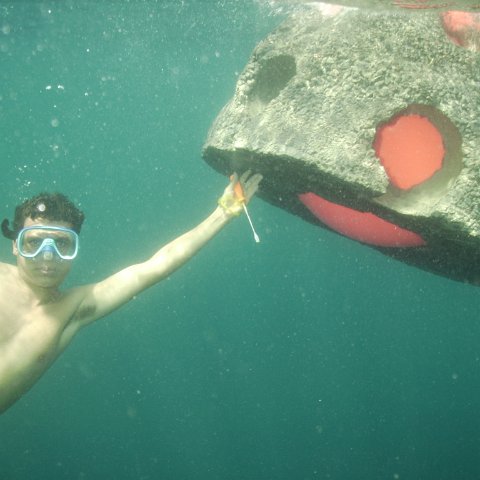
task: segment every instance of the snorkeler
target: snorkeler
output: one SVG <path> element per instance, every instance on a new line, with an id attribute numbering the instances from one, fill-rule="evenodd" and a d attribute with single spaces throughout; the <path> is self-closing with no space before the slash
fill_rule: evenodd
<path id="1" fill-rule="evenodd" d="M 230 220 L 244 211 L 244 206 L 254 195 L 262 178 L 260 174 L 245 172 L 240 179 L 234 175 L 219 201 L 215 211 L 196 227 L 164 246 L 147 261 L 126 268 L 100 282 L 72 288 L 63 292 L 59 287 L 68 274 L 78 251 L 79 235 L 84 218 L 83 213 L 62 194 L 41 194 L 17 206 L 12 231 L 7 219 L 1 224 L 3 235 L 13 241 L 13 254 L 17 257 L 16 266 L 0 262 L 0 414 L 28 391 L 69 344 L 80 329 L 115 310 L 141 292 L 165 278 L 185 263 L 224 227 Z"/>

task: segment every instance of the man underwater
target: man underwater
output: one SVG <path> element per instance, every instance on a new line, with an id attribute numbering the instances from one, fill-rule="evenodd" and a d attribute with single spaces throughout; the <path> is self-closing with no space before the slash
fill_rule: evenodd
<path id="1" fill-rule="evenodd" d="M 219 201 L 213 213 L 197 226 L 164 246 L 147 261 L 126 268 L 100 282 L 72 288 L 64 292 L 58 289 L 68 274 L 78 251 L 78 238 L 84 218 L 83 213 L 78 209 L 63 194 L 40 194 L 16 207 L 13 231 L 8 228 L 8 220 L 2 221 L 2 233 L 13 242 L 13 253 L 17 258 L 17 266 L 0 262 L 0 414 L 7 409 L 28 391 L 70 343 L 79 330 L 120 307 L 141 292 L 165 278 L 181 266 L 195 254 L 233 218 L 242 212 L 246 203 L 253 197 L 262 178 L 260 174 L 245 172 L 240 179 L 234 175 Z"/>

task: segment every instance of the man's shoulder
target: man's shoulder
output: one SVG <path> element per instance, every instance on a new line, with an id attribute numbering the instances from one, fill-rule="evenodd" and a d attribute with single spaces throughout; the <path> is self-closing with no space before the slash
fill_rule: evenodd
<path id="1" fill-rule="evenodd" d="M 75 302 L 82 301 L 86 295 L 90 285 L 81 285 L 79 286 L 73 286 L 63 290 L 61 297 L 61 301 L 67 302 L 71 302 L 71 301 Z"/>
<path id="2" fill-rule="evenodd" d="M 77 327 L 82 327 L 89 323 L 87 319 L 94 315 L 96 308 L 93 302 L 88 300 L 90 295 L 96 284 L 87 284 L 89 285 L 84 285 L 73 287 L 64 291 L 60 300 L 59 303 L 65 307 L 71 312 L 70 321 L 71 324 Z"/>
<path id="3" fill-rule="evenodd" d="M 0 262 L 0 275 L 4 276 L 5 275 L 13 274 L 16 271 L 17 267 L 13 265 L 6 263 Z"/>

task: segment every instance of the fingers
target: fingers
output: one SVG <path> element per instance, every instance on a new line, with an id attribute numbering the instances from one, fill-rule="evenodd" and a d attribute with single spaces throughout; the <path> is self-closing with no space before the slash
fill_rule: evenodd
<path id="1" fill-rule="evenodd" d="M 230 176 L 230 183 L 231 185 L 235 185 L 239 180 L 238 178 L 238 174 L 235 172 L 231 175 Z"/>
<path id="2" fill-rule="evenodd" d="M 239 177 L 235 171 L 230 177 L 230 182 L 224 191 L 222 196 L 218 199 L 218 203 L 228 217 L 239 216 L 245 209 L 245 205 L 253 196 L 255 194 L 262 179 L 262 175 L 257 173 L 252 175 L 250 170 L 248 170 Z"/>
<path id="3" fill-rule="evenodd" d="M 248 172 L 244 172 L 240 178 L 247 203 L 251 199 L 258 189 L 259 185 L 263 178 L 261 174 L 256 173 L 252 175 L 250 170 L 246 171 Z"/>
<path id="4" fill-rule="evenodd" d="M 251 170 L 247 170 L 239 177 L 235 171 L 230 177 L 230 183 L 226 189 L 224 193 L 230 192 L 241 202 L 247 202 L 251 199 L 258 189 L 260 183 L 263 177 L 261 174 L 256 173 L 252 175 Z"/>
<path id="5" fill-rule="evenodd" d="M 239 182 L 238 177 L 238 175 L 235 171 L 229 178 L 230 182 L 225 189 L 223 194 L 225 195 L 229 194 L 231 195 L 235 195 L 235 185 Z"/>
<path id="6" fill-rule="evenodd" d="M 240 177 L 240 181 L 242 184 L 243 185 L 245 184 L 248 178 L 251 174 L 251 170 L 249 169 L 243 173 Z M 237 176 L 238 178 L 238 175 Z"/>

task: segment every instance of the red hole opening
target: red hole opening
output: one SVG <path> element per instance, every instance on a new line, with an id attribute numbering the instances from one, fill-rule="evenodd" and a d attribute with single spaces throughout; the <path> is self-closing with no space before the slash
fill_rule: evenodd
<path id="1" fill-rule="evenodd" d="M 442 18 L 444 30 L 449 38 L 457 45 L 477 51 L 480 51 L 480 13 L 472 13 L 461 11 L 448 11 L 443 13 Z"/>
<path id="2" fill-rule="evenodd" d="M 421 236 L 411 231 L 402 228 L 379 217 L 371 213 L 358 211 L 344 206 L 333 203 L 311 192 L 299 194 L 300 200 L 315 216 L 325 224 L 334 230 L 348 237 L 361 242 L 372 245 L 386 247 L 411 247 L 424 245 L 425 242 Z"/>
<path id="3" fill-rule="evenodd" d="M 384 168 L 392 184 L 401 189 L 409 189 L 425 181 L 441 168 L 445 152 L 441 134 L 427 118 L 416 114 L 398 116 L 390 122 L 382 126 L 378 129 L 373 145 L 377 156 Z"/>

